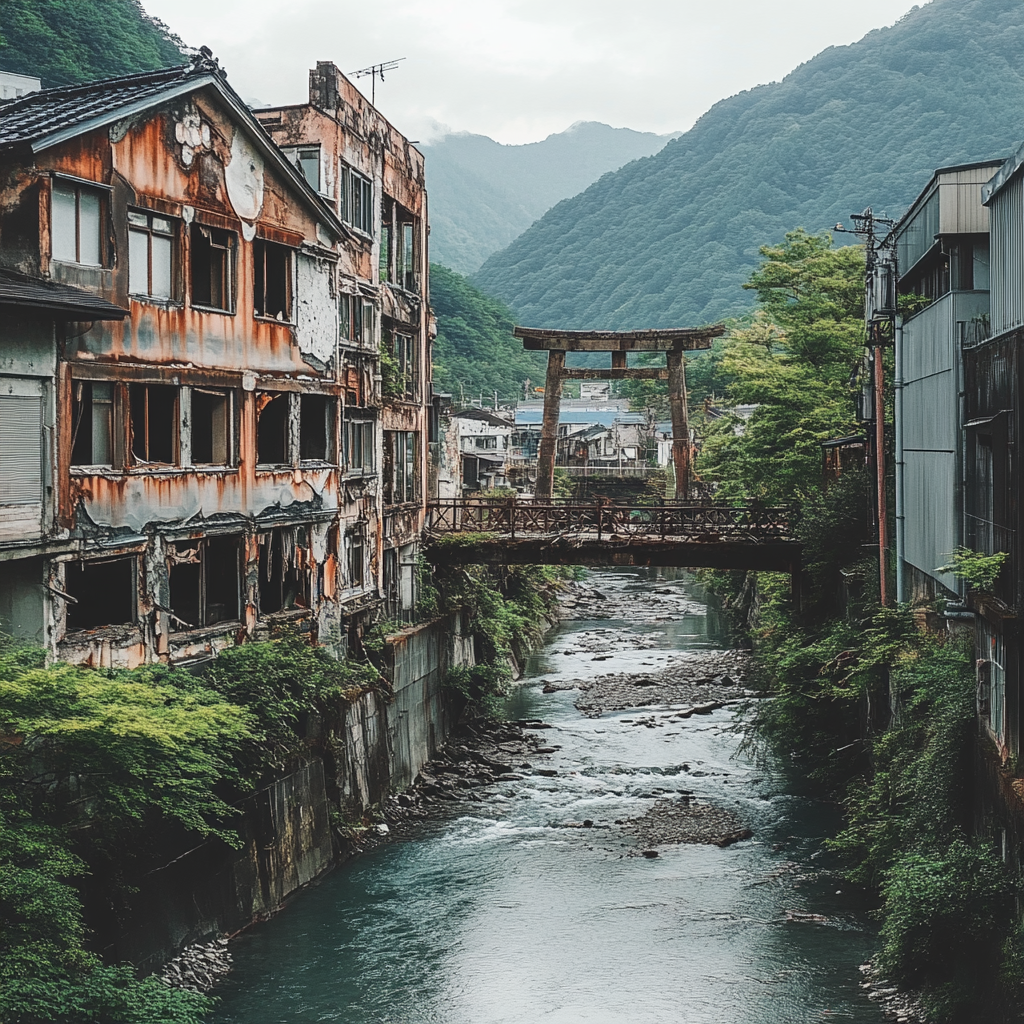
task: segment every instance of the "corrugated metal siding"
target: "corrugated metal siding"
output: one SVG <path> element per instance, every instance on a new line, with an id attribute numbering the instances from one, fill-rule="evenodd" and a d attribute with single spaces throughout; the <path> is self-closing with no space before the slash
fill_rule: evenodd
<path id="1" fill-rule="evenodd" d="M 1024 324 L 1024 182 L 1019 176 L 1000 192 L 990 205 L 991 255 L 991 314 L 993 335 L 997 335 Z"/>
<path id="2" fill-rule="evenodd" d="M 951 574 L 939 574 L 934 570 L 948 562 L 951 554 L 959 542 L 959 520 L 955 498 L 957 492 L 956 452 L 914 451 L 904 450 L 904 559 L 951 590 L 957 590 L 957 582 Z"/>
<path id="3" fill-rule="evenodd" d="M 945 234 L 987 233 L 989 227 L 988 209 L 982 205 L 981 188 L 994 172 L 983 170 L 957 172 L 943 179 L 939 187 L 940 199 L 939 232 Z"/>
<path id="4" fill-rule="evenodd" d="M 937 189 L 925 202 L 911 220 L 899 232 L 897 238 L 898 264 L 900 273 L 904 273 L 920 260 L 934 243 L 935 236 L 939 231 L 939 194 Z"/>

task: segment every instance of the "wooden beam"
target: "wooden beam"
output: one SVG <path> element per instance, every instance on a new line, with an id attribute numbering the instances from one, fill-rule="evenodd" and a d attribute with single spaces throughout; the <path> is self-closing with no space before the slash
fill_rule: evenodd
<path id="1" fill-rule="evenodd" d="M 665 368 L 630 368 L 618 369 L 565 368 L 561 373 L 562 379 L 597 380 L 616 380 L 627 379 L 650 380 L 669 380 L 669 371 Z"/>
<path id="2" fill-rule="evenodd" d="M 608 339 L 589 337 L 585 339 L 543 338 L 522 337 L 524 349 L 533 351 L 594 352 L 654 352 L 706 350 L 710 348 L 712 340 L 719 335 L 709 334 L 674 340 L 658 338 L 630 340 Z"/>
<path id="3" fill-rule="evenodd" d="M 690 451 L 685 373 L 685 356 L 680 352 L 672 352 L 667 355 L 669 381 L 669 398 L 673 431 L 673 460 L 676 484 L 675 499 L 685 499 L 689 498 Z"/>
<path id="4" fill-rule="evenodd" d="M 627 352 L 632 351 L 683 351 L 709 348 L 713 338 L 723 336 L 726 326 L 719 324 L 697 328 L 672 328 L 631 331 L 578 331 L 543 328 L 514 327 L 514 335 L 523 341 L 526 350 L 594 351 Z"/>
<path id="5" fill-rule="evenodd" d="M 542 428 L 538 454 L 538 469 L 535 490 L 535 502 L 550 501 L 553 489 L 553 481 L 563 374 L 565 367 L 565 353 L 560 351 L 549 351 L 545 386 Z"/>

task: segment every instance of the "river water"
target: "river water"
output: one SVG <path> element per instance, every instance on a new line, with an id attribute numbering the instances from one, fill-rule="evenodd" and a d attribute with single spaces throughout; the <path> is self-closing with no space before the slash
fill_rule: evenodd
<path id="1" fill-rule="evenodd" d="M 815 1021 L 880 1022 L 883 1015 L 860 991 L 858 966 L 872 953 L 875 938 L 821 843 L 836 823 L 831 810 L 793 793 L 784 779 L 740 754 L 735 706 L 659 728 L 637 728 L 629 711 L 587 719 L 574 708 L 572 691 L 542 694 L 539 681 L 627 671 L 651 673 L 672 651 L 722 646 L 710 619 L 690 603 L 698 594 L 684 573 L 630 570 L 594 573 L 590 580 L 611 597 L 677 590 L 686 613 L 667 621 L 609 620 L 564 622 L 532 661 L 510 704 L 510 718 L 540 718 L 554 726 L 543 739 L 561 748 L 548 760 L 560 775 L 495 784 L 474 804 L 449 805 L 445 818 L 419 826 L 411 839 L 393 842 L 356 859 L 232 944 L 236 968 L 219 990 L 218 1024 L 310 1024 L 322 1021 L 371 1024 L 802 1024 Z M 683 790 L 734 811 L 755 835 L 728 848 L 692 845 L 662 847 L 657 860 L 626 855 L 632 844 L 611 823 L 644 813 L 659 795 Z M 579 653 L 575 638 L 598 629 L 626 629 L 599 662 Z M 822 915 L 827 923 L 787 923 L 787 910 Z M 589 829 L 552 827 L 588 818 L 597 824 Z"/>

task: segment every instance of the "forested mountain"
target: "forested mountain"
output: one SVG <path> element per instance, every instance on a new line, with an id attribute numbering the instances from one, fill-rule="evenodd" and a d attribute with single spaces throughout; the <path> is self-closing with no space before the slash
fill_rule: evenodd
<path id="1" fill-rule="evenodd" d="M 450 134 L 424 148 L 430 203 L 432 259 L 465 274 L 476 270 L 490 254 L 505 247 L 558 201 L 579 193 L 603 174 L 636 159 L 658 152 L 672 136 L 643 133 L 593 122 L 580 122 L 539 142 L 513 146 L 501 144 L 485 136 L 466 133 Z"/>
<path id="2" fill-rule="evenodd" d="M 438 317 L 438 334 L 434 344 L 434 385 L 438 391 L 451 393 L 457 402 L 483 396 L 489 399 L 496 390 L 500 399 L 523 397 L 523 383 L 528 377 L 537 385 L 543 384 L 546 366 L 545 353 L 527 352 L 512 334 L 514 323 L 511 312 L 504 304 L 485 295 L 462 275 L 433 263 L 430 268 L 431 305 Z"/>
<path id="3" fill-rule="evenodd" d="M 0 0 L 0 70 L 41 77 L 44 88 L 171 66 L 185 62 L 181 42 L 162 22 L 147 15 L 139 0 Z"/>
<path id="4" fill-rule="evenodd" d="M 1018 0 L 932 0 L 890 28 L 874 31 L 853 45 L 827 49 L 780 82 L 750 90 L 714 105 L 691 130 L 654 155 L 605 176 L 580 195 L 560 203 L 502 252 L 494 254 L 473 278 L 483 289 L 506 300 L 523 324 L 571 327 L 631 328 L 699 324 L 748 308 L 752 298 L 739 287 L 755 266 L 759 246 L 800 225 L 812 231 L 826 228 L 871 204 L 876 212 L 901 213 L 938 166 L 1010 154 L 1024 137 L 1024 5 Z"/>

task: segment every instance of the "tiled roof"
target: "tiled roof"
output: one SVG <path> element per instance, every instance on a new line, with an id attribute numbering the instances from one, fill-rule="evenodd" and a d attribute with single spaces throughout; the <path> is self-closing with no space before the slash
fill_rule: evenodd
<path id="1" fill-rule="evenodd" d="M 0 308 L 8 313 L 15 312 L 31 315 L 43 315 L 58 319 L 85 321 L 110 320 L 122 320 L 128 315 L 128 311 L 86 291 L 73 287 L 29 277 L 10 271 L 0 269 Z"/>
<path id="2" fill-rule="evenodd" d="M 13 100 L 0 102 L 0 148 L 37 143 L 56 133 L 83 126 L 106 115 L 115 116 L 123 110 L 148 101 L 176 85 L 194 84 L 198 78 L 210 75 L 214 70 L 205 61 L 194 64 L 93 82 L 81 85 L 44 89 Z"/>

